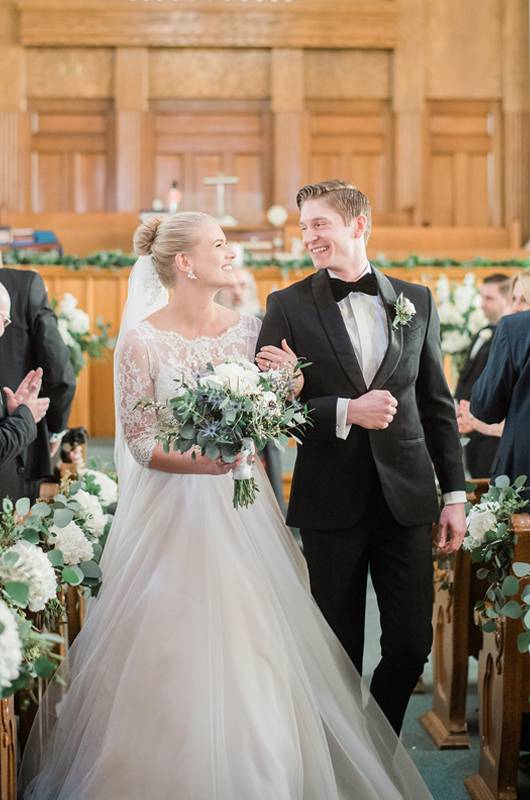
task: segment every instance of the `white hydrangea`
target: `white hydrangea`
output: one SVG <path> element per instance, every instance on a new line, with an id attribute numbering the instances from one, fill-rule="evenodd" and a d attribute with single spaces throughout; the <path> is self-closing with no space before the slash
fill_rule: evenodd
<path id="1" fill-rule="evenodd" d="M 58 304 L 57 308 L 58 314 L 62 316 L 69 317 L 74 311 L 78 305 L 78 301 L 76 297 L 70 293 L 65 293 L 62 298 Z"/>
<path id="2" fill-rule="evenodd" d="M 453 298 L 457 310 L 464 314 L 477 306 L 477 299 L 478 295 L 475 287 L 473 284 L 465 283 L 455 287 Z"/>
<path id="3" fill-rule="evenodd" d="M 480 337 L 485 341 L 492 337 L 492 330 L 484 327 L 489 323 L 481 307 L 478 307 L 469 314 L 468 321 L 468 328 L 471 334 L 475 335 L 484 328 L 482 332 L 485 335 Z"/>
<path id="4" fill-rule="evenodd" d="M 439 317 L 441 325 L 453 325 L 457 327 L 462 327 L 465 321 L 462 313 L 450 302 L 444 302 L 438 308 Z"/>
<path id="5" fill-rule="evenodd" d="M 100 488 L 99 500 L 104 507 L 106 507 L 117 502 L 118 496 L 118 484 L 110 476 L 103 472 L 98 470 L 88 469 L 81 474 L 91 476 Z"/>
<path id="6" fill-rule="evenodd" d="M 75 341 L 71 335 L 68 329 L 68 322 L 64 317 L 60 317 L 57 321 L 57 325 L 59 333 L 63 341 L 67 346 L 71 346 L 75 344 Z"/>
<path id="7" fill-rule="evenodd" d="M 16 552 L 19 556 L 18 560 L 10 567 L 0 562 L 0 577 L 5 581 L 17 581 L 29 583 L 29 601 L 28 606 L 30 610 L 35 612 L 43 610 L 47 602 L 56 596 L 57 590 L 57 581 L 52 565 L 43 551 L 37 546 L 24 540 L 21 540 L 4 552 Z"/>
<path id="8" fill-rule="evenodd" d="M 0 689 L 7 688 L 18 677 L 22 660 L 22 646 L 15 617 L 4 601 L 0 599 Z"/>
<path id="9" fill-rule="evenodd" d="M 88 332 L 90 325 L 90 317 L 86 312 L 80 309 L 75 309 L 68 319 L 68 327 L 71 332 L 77 334 L 84 334 Z"/>
<path id="10" fill-rule="evenodd" d="M 85 526 L 94 536 L 98 537 L 103 534 L 107 519 L 103 511 L 98 497 L 87 492 L 84 490 L 80 489 L 69 498 L 76 501 L 80 507 L 79 513 L 83 520 Z"/>
<path id="11" fill-rule="evenodd" d="M 469 346 L 471 340 L 470 336 L 467 332 L 453 331 L 446 331 L 442 337 L 442 352 L 451 354 L 458 353 L 465 351 Z"/>
<path id="12" fill-rule="evenodd" d="M 76 565 L 83 561 L 88 561 L 92 559 L 94 554 L 92 545 L 88 540 L 82 530 L 74 521 L 62 528 L 55 526 L 50 526 L 50 533 L 53 537 L 52 540 L 55 548 L 59 549 L 63 555 L 64 563 L 68 565 Z"/>
<path id="13" fill-rule="evenodd" d="M 436 297 L 437 301 L 440 305 L 450 300 L 450 284 L 448 278 L 445 276 L 441 276 L 438 280 L 436 284 Z"/>

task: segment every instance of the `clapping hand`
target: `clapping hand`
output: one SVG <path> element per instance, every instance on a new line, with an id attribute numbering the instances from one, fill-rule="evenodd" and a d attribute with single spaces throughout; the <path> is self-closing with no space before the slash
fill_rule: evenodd
<path id="1" fill-rule="evenodd" d="M 49 406 L 49 398 L 39 398 L 38 396 L 41 388 L 43 371 L 40 367 L 35 370 L 30 370 L 18 387 L 14 392 L 8 387 L 4 387 L 3 391 L 5 392 L 7 410 L 9 415 L 13 414 L 16 409 L 21 405 L 28 407 L 36 423 L 40 421 L 45 415 Z"/>

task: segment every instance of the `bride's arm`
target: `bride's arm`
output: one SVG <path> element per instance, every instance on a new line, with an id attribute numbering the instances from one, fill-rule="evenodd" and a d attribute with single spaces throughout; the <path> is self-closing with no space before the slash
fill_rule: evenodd
<path id="1" fill-rule="evenodd" d="M 192 458 L 191 452 L 183 454 L 175 452 L 165 453 L 162 446 L 155 439 L 156 420 L 155 411 L 139 407 L 140 400 L 154 400 L 154 387 L 150 371 L 148 347 L 138 332 L 133 329 L 127 333 L 118 356 L 118 397 L 119 419 L 127 445 L 134 459 L 142 466 L 166 472 L 186 474 L 203 474 L 220 475 L 225 474 L 235 467 L 237 463 L 227 465 L 219 459 L 215 461 L 199 454 Z"/>

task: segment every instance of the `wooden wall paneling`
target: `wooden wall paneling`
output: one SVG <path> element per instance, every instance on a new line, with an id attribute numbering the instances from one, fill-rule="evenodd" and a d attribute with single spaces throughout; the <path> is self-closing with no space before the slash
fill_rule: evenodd
<path id="1" fill-rule="evenodd" d="M 370 198 L 375 213 L 390 210 L 393 205 L 393 189 L 392 126 L 390 104 L 385 101 L 312 101 L 308 104 L 310 113 L 309 180 L 313 182 L 335 177 L 355 183 Z"/>
<path id="2" fill-rule="evenodd" d="M 145 203 L 143 195 L 142 175 L 148 171 L 146 132 L 146 120 L 148 109 L 149 81 L 149 64 L 147 48 L 116 48 L 114 63 L 114 106 L 115 148 L 110 148 L 115 154 L 115 186 L 116 207 L 117 211 L 135 211 L 143 207 L 150 207 L 153 194 Z"/>
<path id="3" fill-rule="evenodd" d="M 502 136 L 499 103 L 480 101 L 431 101 L 428 105 L 428 163 L 425 177 L 426 219 L 432 225 L 483 226 L 501 224 L 503 199 L 501 158 Z"/>
<path id="4" fill-rule="evenodd" d="M 308 174 L 307 126 L 308 122 L 304 99 L 305 55 L 302 50 L 273 48 L 271 58 L 271 81 L 272 137 L 272 168 L 270 172 L 273 177 L 273 203 L 284 206 L 292 214 L 297 214 L 296 197 L 298 189 L 307 182 Z"/>
<path id="5" fill-rule="evenodd" d="M 114 210 L 114 130 L 111 105 L 108 101 L 88 100 L 74 101 L 40 100 L 29 103 L 32 119 L 31 148 L 31 209 L 37 212 L 61 211 L 90 212 Z"/>
<path id="6" fill-rule="evenodd" d="M 186 210 L 199 209 L 215 215 L 216 209 L 216 188 L 203 184 L 203 178 L 221 173 L 238 175 L 239 184 L 226 188 L 226 211 L 243 223 L 261 223 L 264 211 L 270 203 L 270 116 L 268 103 L 260 101 L 207 101 L 152 101 L 152 124 L 151 143 L 152 149 L 153 195 L 165 201 L 172 180 L 178 180 L 183 194 L 181 209 Z"/>

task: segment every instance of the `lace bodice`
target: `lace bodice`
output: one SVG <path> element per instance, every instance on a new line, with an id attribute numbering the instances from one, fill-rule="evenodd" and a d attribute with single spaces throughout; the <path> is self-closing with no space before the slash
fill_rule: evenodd
<path id="1" fill-rule="evenodd" d="M 241 316 L 236 324 L 217 337 L 200 337 L 190 340 L 173 331 L 163 331 L 144 320 L 127 332 L 118 355 L 118 400 L 119 418 L 126 442 L 135 460 L 143 466 L 149 465 L 156 442 L 154 436 L 154 413 L 135 407 L 139 400 L 149 398 L 163 403 L 174 394 L 178 382 L 191 379 L 196 371 L 205 367 L 207 363 L 217 364 L 231 357 L 243 357 L 253 361 L 257 339 L 261 323 L 256 317 Z"/>

